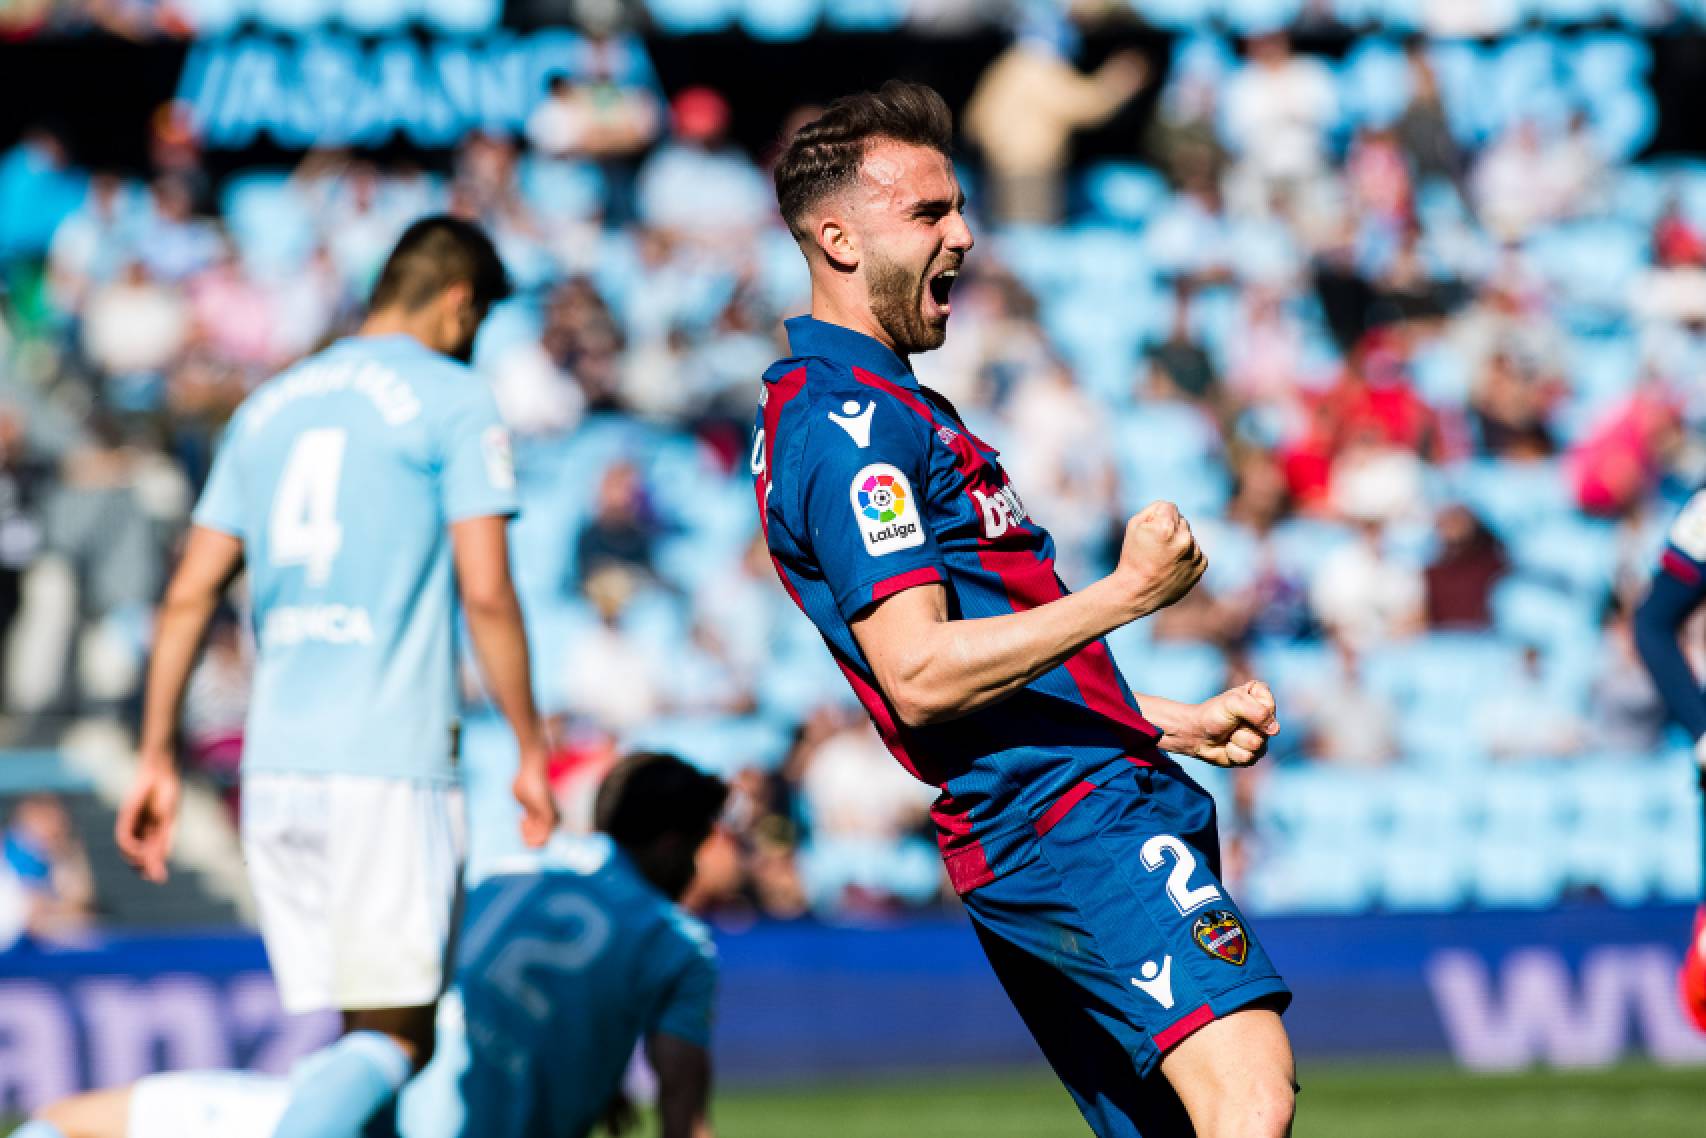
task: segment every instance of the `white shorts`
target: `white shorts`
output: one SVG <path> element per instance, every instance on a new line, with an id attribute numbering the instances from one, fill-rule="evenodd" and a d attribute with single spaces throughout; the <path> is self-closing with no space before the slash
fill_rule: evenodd
<path id="1" fill-rule="evenodd" d="M 130 1099 L 125 1138 L 271 1138 L 291 1096 L 290 1081 L 274 1076 L 231 1071 L 171 1072 L 144 1077 L 134 1084 Z"/>
<path id="2" fill-rule="evenodd" d="M 457 787 L 376 777 L 256 773 L 243 778 L 242 844 L 268 956 L 285 1011 L 390 1009 L 432 1005 L 443 991 L 458 902 L 465 833 L 462 791 Z"/>

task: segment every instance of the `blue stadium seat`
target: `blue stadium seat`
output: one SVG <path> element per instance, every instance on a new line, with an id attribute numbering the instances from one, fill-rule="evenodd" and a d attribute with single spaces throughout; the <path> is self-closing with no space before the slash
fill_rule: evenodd
<path id="1" fill-rule="evenodd" d="M 768 42 L 795 42 L 805 39 L 812 31 L 820 18 L 821 0 L 741 0 L 740 26 L 755 39 Z"/>
<path id="2" fill-rule="evenodd" d="M 245 0 L 179 0 L 176 9 L 199 36 L 209 38 L 216 37 L 232 29 L 246 14 L 249 6 Z"/>
<path id="3" fill-rule="evenodd" d="M 900 27 L 905 20 L 909 6 L 907 0 L 832 0 L 824 5 L 829 26 L 840 31 L 859 32 L 879 32 L 892 31 Z"/>
<path id="4" fill-rule="evenodd" d="M 1567 853 L 1562 843 L 1517 840 L 1495 835 L 1485 835 L 1472 850 L 1473 896 L 1478 903 L 1490 906 L 1521 908 L 1542 908 L 1556 903 L 1566 883 L 1565 865 Z"/>
<path id="5" fill-rule="evenodd" d="M 1133 10 L 1147 22 L 1157 27 L 1175 31 L 1184 31 L 1202 25 L 1211 14 L 1205 4 L 1188 0 L 1128 0 Z"/>
<path id="6" fill-rule="evenodd" d="M 1501 635 L 1514 643 L 1525 643 L 1545 647 L 1563 640 L 1577 641 L 1594 635 L 1594 613 L 1588 609 L 1581 597 L 1551 585 L 1517 576 L 1504 578 L 1493 590 L 1492 603 L 1495 625 Z"/>
<path id="7" fill-rule="evenodd" d="M 1241 36 L 1256 35 L 1287 27 L 1295 21 L 1302 7 L 1302 0 L 1221 0 L 1223 18 L 1228 27 Z"/>
<path id="8" fill-rule="evenodd" d="M 601 215 L 609 189 L 601 169 L 594 163 L 554 160 L 530 153 L 522 158 L 518 172 L 520 192 L 529 206 L 543 218 L 585 220 Z"/>
<path id="9" fill-rule="evenodd" d="M 1168 200 L 1170 191 L 1163 176 L 1151 168 L 1136 163 L 1111 161 L 1095 164 L 1082 175 L 1081 187 L 1091 218 L 1099 223 L 1136 228 L 1146 223 L 1155 210 Z"/>
<path id="10" fill-rule="evenodd" d="M 1330 849 L 1307 846 L 1273 848 L 1263 847 L 1264 857 L 1251 867 L 1239 899 L 1252 913 L 1309 912 L 1329 914 L 1364 912 L 1376 897 L 1378 871 L 1376 861 L 1377 848 L 1372 843 L 1352 848 Z"/>
<path id="11" fill-rule="evenodd" d="M 1308 691 L 1332 680 L 1339 672 L 1338 660 L 1330 647 L 1321 641 L 1284 641 L 1270 638 L 1259 641 L 1253 648 L 1251 656 L 1256 676 L 1270 684 L 1280 705 L 1282 720 L 1287 706 Z"/>
<path id="12" fill-rule="evenodd" d="M 1138 649 L 1123 640 L 1110 642 L 1121 670 L 1134 690 L 1186 702 L 1199 702 L 1225 689 L 1226 665 L 1223 654 L 1212 645 L 1181 641 L 1154 641 Z"/>
<path id="13" fill-rule="evenodd" d="M 1602 97 L 1613 96 L 1640 87 L 1652 65 L 1652 50 L 1645 41 L 1635 36 L 1619 32 L 1601 32 L 1586 35 L 1574 42 L 1571 61 L 1571 77 L 1577 88 L 1585 95 Z M 1594 6 L 1606 6 L 1595 1 Z"/>
<path id="14" fill-rule="evenodd" d="M 1650 91 L 1643 88 L 1605 96 L 1593 104 L 1591 115 L 1594 136 L 1604 154 L 1619 162 L 1632 160 L 1652 141 L 1658 127 L 1658 107 Z"/>
<path id="15" fill-rule="evenodd" d="M 1473 868 L 1462 843 L 1418 833 L 1390 839 L 1379 844 L 1377 852 L 1378 878 L 1378 898 L 1381 904 L 1394 911 L 1438 911 L 1459 907 L 1469 898 Z"/>
<path id="16" fill-rule="evenodd" d="M 678 36 L 721 31 L 729 26 L 736 0 L 647 0 L 647 11 L 662 33 Z"/>
<path id="17" fill-rule="evenodd" d="M 1572 513 L 1575 508 L 1569 493 L 1569 482 L 1557 461 L 1508 462 L 1496 460 L 1473 460 L 1447 471 L 1448 481 L 1460 499 L 1502 537 L 1508 539 L 1522 528 Z"/>
<path id="18" fill-rule="evenodd" d="M 315 220 L 291 182 L 287 171 L 251 170 L 232 176 L 221 192 L 220 208 L 227 228 L 247 269 L 261 279 L 288 275 L 304 265 L 320 241 Z"/>
<path id="19" fill-rule="evenodd" d="M 799 851 L 799 865 L 803 885 L 814 907 L 832 911 L 843 893 L 851 888 L 892 896 L 914 905 L 928 904 L 938 893 L 942 874 L 940 856 L 930 843 L 914 837 L 895 842 L 885 839 L 826 836 L 810 838 Z"/>
<path id="20" fill-rule="evenodd" d="M 785 758 L 790 741 L 790 733 L 774 723 L 759 717 L 674 716 L 655 720 L 627 734 L 621 744 L 623 751 L 658 750 L 674 753 L 703 769 L 727 778 L 743 769 L 754 768 L 769 771 L 777 769 Z"/>
<path id="21" fill-rule="evenodd" d="M 1564 515 L 1523 530 L 1512 541 L 1510 551 L 1515 568 L 1532 581 L 1560 585 L 1581 596 L 1584 608 L 1609 591 L 1618 556 L 1618 534 L 1614 524 Z"/>
<path id="22" fill-rule="evenodd" d="M 1357 39 L 1338 71 L 1341 104 L 1348 120 L 1358 126 L 1381 127 L 1391 125 L 1401 116 L 1410 98 L 1410 80 L 1408 64 L 1399 45 L 1391 39 L 1380 37 Z"/>
<path id="23" fill-rule="evenodd" d="M 1154 500 L 1174 501 L 1186 516 L 1218 515 L 1230 494 L 1230 477 L 1220 456 L 1220 439 L 1214 425 L 1198 407 L 1178 403 L 1155 401 L 1141 404 L 1117 418 L 1112 428 L 1116 468 L 1120 476 L 1121 504 L 1127 514 Z"/>

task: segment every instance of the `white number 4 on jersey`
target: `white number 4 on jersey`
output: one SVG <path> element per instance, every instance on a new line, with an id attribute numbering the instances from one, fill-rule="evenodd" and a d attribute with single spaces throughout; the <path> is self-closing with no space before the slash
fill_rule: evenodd
<path id="1" fill-rule="evenodd" d="M 334 560 L 341 546 L 342 530 L 337 517 L 338 493 L 347 435 L 343 429 L 319 428 L 303 432 L 292 446 L 273 499 L 269 524 L 270 560 L 275 567 L 305 566 L 309 585 L 322 585 L 329 579 Z"/>

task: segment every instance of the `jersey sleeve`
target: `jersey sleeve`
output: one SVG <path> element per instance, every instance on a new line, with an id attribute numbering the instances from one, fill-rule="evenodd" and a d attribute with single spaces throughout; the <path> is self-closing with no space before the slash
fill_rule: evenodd
<path id="1" fill-rule="evenodd" d="M 1672 524 L 1661 560 L 1661 571 L 1675 578 L 1691 590 L 1706 596 L 1706 488 L 1696 492 Z"/>
<path id="2" fill-rule="evenodd" d="M 671 986 L 650 1029 L 650 1034 L 667 1034 L 702 1047 L 709 1047 L 713 1020 L 718 971 L 714 948 L 707 943 L 696 947 Z"/>
<path id="3" fill-rule="evenodd" d="M 929 525 L 922 495 L 928 488 L 929 438 L 925 425 L 915 414 L 890 399 L 851 400 L 838 409 L 811 408 L 803 450 L 798 502 L 804 531 L 816 561 L 843 617 L 850 620 L 878 601 L 911 587 L 947 581 L 941 555 Z"/>
<path id="4" fill-rule="evenodd" d="M 236 440 L 237 432 L 234 424 L 225 433 L 216 452 L 210 473 L 192 515 L 193 524 L 228 534 L 241 540 L 247 538 L 243 518 L 241 485 Z"/>
<path id="5" fill-rule="evenodd" d="M 1637 650 L 1670 714 L 1696 739 L 1706 738 L 1706 698 L 1678 642 L 1678 634 L 1689 617 L 1706 599 L 1706 489 L 1696 493 L 1673 524 L 1649 593 L 1634 613 L 1634 633 Z"/>
<path id="6" fill-rule="evenodd" d="M 452 522 L 487 516 L 510 517 L 518 512 L 514 462 L 509 432 L 503 424 L 492 394 L 480 383 L 442 423 L 441 498 L 446 519 Z M 479 381 L 468 379 L 471 386 Z"/>

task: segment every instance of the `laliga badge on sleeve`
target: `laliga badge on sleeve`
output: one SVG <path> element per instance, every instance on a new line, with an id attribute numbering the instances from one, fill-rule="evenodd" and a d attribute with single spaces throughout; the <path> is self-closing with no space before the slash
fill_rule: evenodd
<path id="1" fill-rule="evenodd" d="M 893 465 L 879 463 L 867 466 L 856 473 L 850 486 L 850 502 L 868 554 L 875 557 L 923 545 L 925 539 L 915 495 L 905 475 Z"/>
<path id="2" fill-rule="evenodd" d="M 1204 952 L 1215 958 L 1239 967 L 1245 963 L 1248 947 L 1247 935 L 1238 915 L 1228 910 L 1212 910 L 1198 917 L 1192 928 L 1193 939 Z"/>

